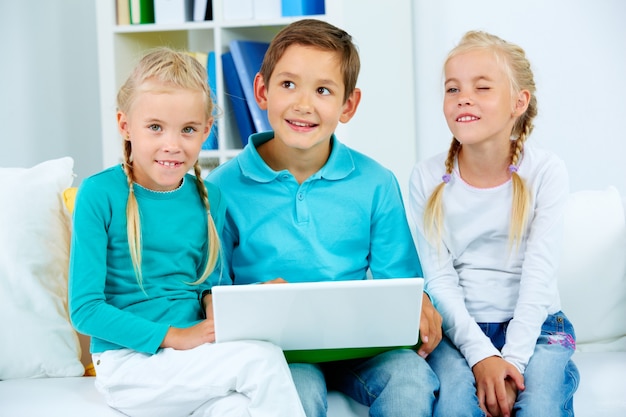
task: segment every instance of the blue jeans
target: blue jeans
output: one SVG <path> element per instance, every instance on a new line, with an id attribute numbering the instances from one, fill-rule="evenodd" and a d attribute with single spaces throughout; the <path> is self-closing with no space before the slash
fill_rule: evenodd
<path id="1" fill-rule="evenodd" d="M 370 407 L 370 417 L 409 417 L 432 416 L 434 402 L 439 383 L 435 374 L 425 360 L 409 349 L 396 349 L 379 354 L 371 358 L 312 364 L 294 363 L 289 366 L 307 417 L 325 417 L 327 413 L 327 389 L 335 389 Z"/>
<path id="2" fill-rule="evenodd" d="M 574 416 L 573 407 L 573 396 L 578 386 L 579 373 L 571 358 L 575 348 L 575 333 L 572 325 L 562 311 L 549 316 L 544 323 L 534 351 L 524 373 L 525 390 L 519 393 L 512 412 L 515 417 L 541 417 Z M 486 416 L 480 408 L 477 396 L 474 376 L 464 357 L 448 338 L 444 337 L 442 341 L 428 357 L 428 362 L 440 380 L 440 391 L 433 415 L 437 417 L 461 416 L 476 417 Z M 508 323 L 478 323 L 483 331 L 493 341 L 495 348 L 502 349 Z"/>

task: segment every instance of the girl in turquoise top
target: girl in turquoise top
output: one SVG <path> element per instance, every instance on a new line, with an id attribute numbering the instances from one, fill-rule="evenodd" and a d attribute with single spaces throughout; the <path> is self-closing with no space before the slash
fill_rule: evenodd
<path id="1" fill-rule="evenodd" d="M 96 371 L 96 385 L 110 406 L 130 416 L 242 415 L 249 416 L 305 416 L 280 348 L 265 342 L 251 341 L 215 344 L 210 297 L 206 297 L 212 281 L 219 278 L 220 233 L 224 222 L 225 205 L 218 188 L 201 179 L 198 157 L 201 147 L 211 128 L 213 107 L 204 68 L 187 54 L 161 48 L 146 54 L 118 93 L 118 128 L 124 139 L 124 162 L 86 179 L 80 186 L 76 201 L 70 264 L 69 298 L 71 319 L 77 330 L 91 337 L 91 349 Z"/>

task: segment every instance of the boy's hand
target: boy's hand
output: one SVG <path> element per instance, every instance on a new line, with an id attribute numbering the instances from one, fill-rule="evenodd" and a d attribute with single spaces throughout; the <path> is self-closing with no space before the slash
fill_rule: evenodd
<path id="1" fill-rule="evenodd" d="M 493 417 L 497 417 L 501 416 L 506 417 L 510 417 L 517 395 L 517 390 L 524 390 L 524 378 L 515 366 L 503 359 L 497 356 L 491 356 L 475 364 L 472 370 L 476 379 L 477 394 L 480 406 L 487 415 Z"/>
<path id="2" fill-rule="evenodd" d="M 286 283 L 288 282 L 284 279 L 279 277 L 280 278 L 275 278 L 275 279 L 263 282 L 262 284 L 275 284 L 282 283 Z"/>
<path id="3" fill-rule="evenodd" d="M 440 342 L 442 338 L 442 318 L 431 302 L 429 297 L 424 292 L 423 297 L 420 324 L 420 337 L 422 343 L 417 353 L 423 358 L 426 358 L 436 347 Z"/>

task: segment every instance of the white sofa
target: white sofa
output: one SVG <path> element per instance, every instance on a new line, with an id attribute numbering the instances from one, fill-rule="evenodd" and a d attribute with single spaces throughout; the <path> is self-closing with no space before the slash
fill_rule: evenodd
<path id="1" fill-rule="evenodd" d="M 89 359 L 84 338 L 79 338 L 68 323 L 66 305 L 66 278 L 70 228 L 69 215 L 63 205 L 62 192 L 72 184 L 73 161 L 68 157 L 45 162 L 30 169 L 0 168 L 0 190 L 6 198 L 0 209 L 0 375 L 0 417 L 61 416 L 113 417 L 122 415 L 109 408 L 94 387 L 94 378 L 81 376 Z M 600 191 L 585 191 L 573 193 L 570 197 L 566 219 L 566 232 L 560 276 L 560 285 L 563 309 L 577 328 L 578 344 L 574 359 L 580 370 L 581 382 L 574 400 L 577 417 L 626 417 L 626 384 L 622 378 L 626 373 L 626 227 L 624 219 L 624 200 L 614 188 Z M 368 415 L 368 409 L 336 392 L 330 392 L 328 417 L 359 417 Z"/>

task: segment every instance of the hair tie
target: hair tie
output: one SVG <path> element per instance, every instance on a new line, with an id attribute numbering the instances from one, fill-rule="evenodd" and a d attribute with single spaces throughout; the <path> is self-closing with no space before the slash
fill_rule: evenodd
<path id="1" fill-rule="evenodd" d="M 518 167 L 516 165 L 510 164 L 512 165 L 509 165 L 508 169 L 511 174 L 513 173 L 517 173 L 518 171 Z"/>
<path id="2" fill-rule="evenodd" d="M 442 181 L 447 184 L 448 183 L 449 183 L 451 179 L 451 175 L 447 173 L 442 176 Z"/>

